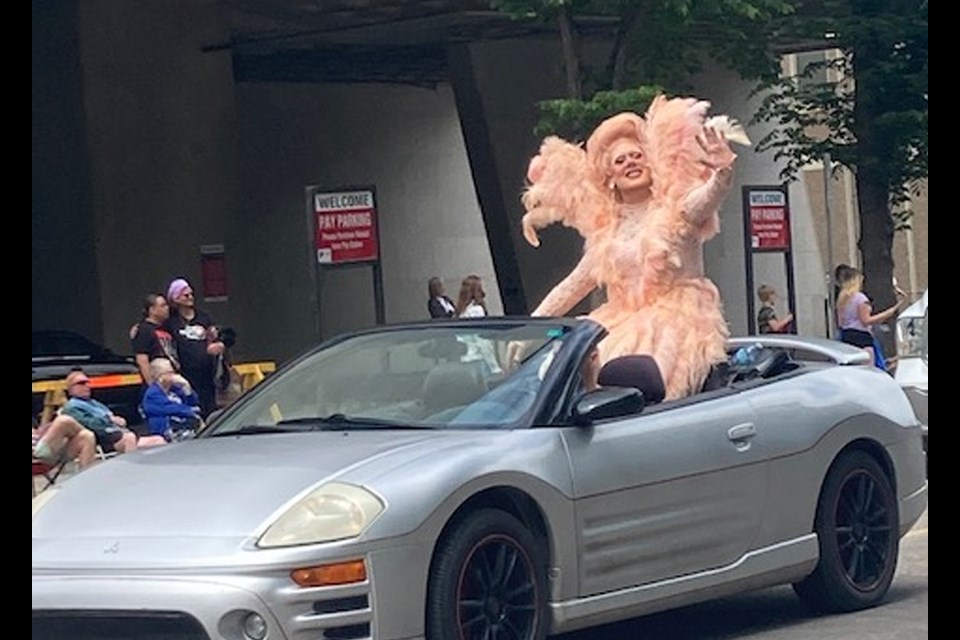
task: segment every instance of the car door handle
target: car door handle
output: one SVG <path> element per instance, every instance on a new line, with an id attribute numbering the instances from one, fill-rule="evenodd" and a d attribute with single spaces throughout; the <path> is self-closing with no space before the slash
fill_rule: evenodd
<path id="1" fill-rule="evenodd" d="M 749 439 L 757 435 L 757 431 L 755 425 L 752 423 L 745 423 L 743 424 L 737 425 L 728 429 L 728 438 L 732 441 L 737 442 Z"/>

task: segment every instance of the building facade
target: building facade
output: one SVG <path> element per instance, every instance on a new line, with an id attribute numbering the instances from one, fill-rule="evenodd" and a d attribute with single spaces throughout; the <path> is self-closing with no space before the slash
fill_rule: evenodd
<path id="1" fill-rule="evenodd" d="M 540 248 L 529 247 L 520 234 L 521 200 L 526 164 L 541 142 L 533 136 L 537 101 L 562 94 L 562 58 L 556 38 L 538 33 L 492 40 L 453 41 L 423 51 L 439 72 L 431 82 L 347 81 L 287 65 L 263 70 L 254 55 L 216 44 L 232 41 L 236 19 L 227 3 L 105 0 L 33 1 L 33 328 L 72 328 L 121 352 L 129 352 L 128 332 L 147 293 L 163 292 L 171 279 L 185 275 L 200 293 L 200 303 L 219 323 L 237 330 L 236 359 L 283 361 L 319 341 L 382 319 L 392 323 L 426 318 L 427 279 L 440 275 L 454 296 L 462 277 L 475 272 L 485 280 L 491 313 L 526 313 L 578 262 L 581 238 L 565 227 L 545 230 Z M 825 335 L 829 263 L 850 258 L 849 193 L 841 176 L 829 192 L 834 231 L 827 247 L 822 189 L 813 168 L 804 179 L 789 185 L 797 324 L 801 334 Z M 735 186 L 723 207 L 721 233 L 705 246 L 707 272 L 720 288 L 732 334 L 746 333 L 753 288 L 764 280 L 786 290 L 782 258 L 757 256 L 752 287 L 746 280 L 741 184 L 777 184 L 779 167 L 770 155 L 740 151 Z M 333 191 L 358 187 L 374 189 L 379 230 L 378 271 L 365 263 L 331 267 L 317 263 L 314 224 L 305 196 L 310 186 Z M 755 108 L 748 86 L 726 71 L 712 69 L 695 80 L 697 96 L 711 100 L 714 110 L 748 122 Z M 898 276 L 915 294 L 926 286 L 926 201 L 916 203 L 914 230 L 898 234 Z M 204 259 L 213 247 L 223 260 L 226 290 L 203 299 L 208 280 Z M 759 140 L 765 130 L 754 127 L 749 136 Z"/>

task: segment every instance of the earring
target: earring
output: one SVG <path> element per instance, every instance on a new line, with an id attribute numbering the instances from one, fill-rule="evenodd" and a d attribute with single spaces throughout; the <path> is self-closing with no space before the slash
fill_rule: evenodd
<path id="1" fill-rule="evenodd" d="M 612 181 L 610 181 L 607 185 L 609 190 L 613 191 L 616 187 L 615 183 Z"/>

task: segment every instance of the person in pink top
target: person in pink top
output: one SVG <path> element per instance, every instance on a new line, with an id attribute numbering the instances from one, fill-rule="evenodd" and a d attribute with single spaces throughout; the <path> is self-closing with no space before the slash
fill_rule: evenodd
<path id="1" fill-rule="evenodd" d="M 869 299 L 862 291 L 863 275 L 861 271 L 850 266 L 840 284 L 840 291 L 836 302 L 838 324 L 841 341 L 864 349 L 870 354 L 871 362 L 875 360 L 872 326 L 885 322 L 892 318 L 902 306 L 906 294 L 897 286 L 896 291 L 898 299 L 894 305 L 878 313 L 873 313 L 872 305 Z"/>

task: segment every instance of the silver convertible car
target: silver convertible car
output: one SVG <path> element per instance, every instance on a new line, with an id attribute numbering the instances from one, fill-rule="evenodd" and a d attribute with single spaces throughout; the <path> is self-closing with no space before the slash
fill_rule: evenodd
<path id="1" fill-rule="evenodd" d="M 783 335 L 730 340 L 730 363 L 719 364 L 701 394 L 663 402 L 644 375 L 631 376 L 631 360 L 613 360 L 600 371 L 601 388 L 584 391 L 581 364 L 605 332 L 589 319 L 507 318 L 429 322 L 372 329 L 336 338 L 286 364 L 218 416 L 195 439 L 119 456 L 82 471 L 34 500 L 32 527 L 32 638 L 180 638 L 192 640 L 530 640 L 766 586 L 789 584 L 813 610 L 852 611 L 882 603 L 894 576 L 900 539 L 920 517 L 928 502 L 920 430 L 909 402 L 894 378 L 869 365 L 865 352 L 838 342 Z"/>

